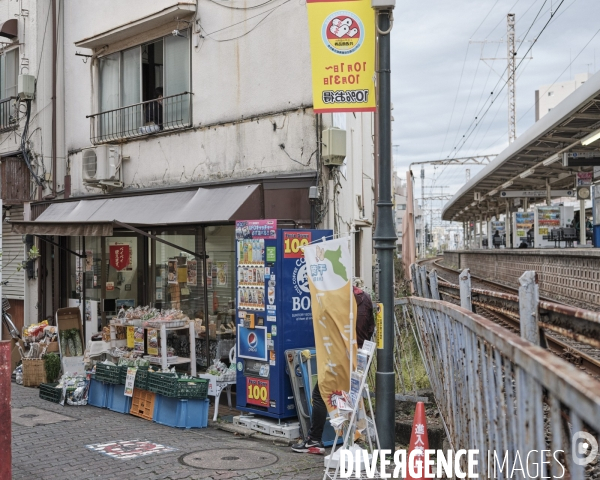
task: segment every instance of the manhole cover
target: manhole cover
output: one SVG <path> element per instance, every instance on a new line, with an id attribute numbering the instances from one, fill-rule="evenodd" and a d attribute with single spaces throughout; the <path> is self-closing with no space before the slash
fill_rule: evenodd
<path id="1" fill-rule="evenodd" d="M 192 467 L 213 470 L 241 470 L 265 467 L 273 464 L 278 461 L 278 457 L 273 454 L 261 451 L 249 449 L 236 449 L 233 453 L 231 449 L 214 449 L 190 453 L 182 456 L 179 460 L 184 464 Z"/>

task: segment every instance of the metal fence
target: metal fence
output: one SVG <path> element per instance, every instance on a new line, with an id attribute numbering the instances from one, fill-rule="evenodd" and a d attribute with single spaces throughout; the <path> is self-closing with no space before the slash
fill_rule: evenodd
<path id="1" fill-rule="evenodd" d="M 6 132 L 17 128 L 18 124 L 17 97 L 9 97 L 4 99 L 0 100 L 0 133 Z"/>
<path id="2" fill-rule="evenodd" d="M 537 478 L 550 477 L 580 480 L 592 477 L 584 459 L 598 442 L 600 429 L 600 383 L 549 351 L 462 307 L 438 300 L 437 285 L 421 281 L 421 272 L 416 268 L 412 273 L 418 293 L 428 298 L 410 297 L 407 302 L 417 329 L 421 348 L 436 400 L 454 451 L 461 449 L 476 449 L 480 451 L 479 478 Z M 463 305 L 469 307 L 470 289 L 461 293 Z M 515 470 L 515 466 L 522 465 L 525 471 Z"/>
<path id="3" fill-rule="evenodd" d="M 90 118 L 90 141 L 95 144 L 145 136 L 171 130 L 181 129 L 191 126 L 191 101 L 192 95 L 189 91 L 180 94 L 164 97 L 90 115 L 85 118 Z"/>

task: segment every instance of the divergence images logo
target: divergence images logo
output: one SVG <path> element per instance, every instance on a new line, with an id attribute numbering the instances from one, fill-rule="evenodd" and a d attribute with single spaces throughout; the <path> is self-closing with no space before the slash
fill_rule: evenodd
<path id="1" fill-rule="evenodd" d="M 250 351 L 256 351 L 258 342 L 257 336 L 254 332 L 250 332 L 247 338 L 249 348 L 250 346 Z"/>
<path id="2" fill-rule="evenodd" d="M 365 33 L 362 22 L 358 16 L 351 12 L 347 11 L 337 11 L 328 16 L 323 24 L 322 31 L 322 39 L 328 49 L 337 54 L 342 55 L 347 55 L 356 52 L 361 46 L 364 40 Z"/>

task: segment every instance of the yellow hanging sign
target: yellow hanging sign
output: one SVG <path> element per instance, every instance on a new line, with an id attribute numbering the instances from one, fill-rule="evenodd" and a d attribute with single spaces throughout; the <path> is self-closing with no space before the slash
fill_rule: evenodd
<path id="1" fill-rule="evenodd" d="M 134 341 L 135 328 L 131 326 L 127 326 L 127 347 L 130 348 L 134 348 Z"/>
<path id="2" fill-rule="evenodd" d="M 312 69 L 313 103 L 315 113 L 348 112 L 374 112 L 376 108 L 375 87 L 374 77 L 375 73 L 375 14 L 371 6 L 370 0 L 353 0 L 349 1 L 329 0 L 307 0 Z"/>
<path id="3" fill-rule="evenodd" d="M 384 308 L 383 303 L 377 303 L 376 310 L 376 324 L 377 334 L 376 332 L 377 348 L 380 349 L 384 349 Z"/>

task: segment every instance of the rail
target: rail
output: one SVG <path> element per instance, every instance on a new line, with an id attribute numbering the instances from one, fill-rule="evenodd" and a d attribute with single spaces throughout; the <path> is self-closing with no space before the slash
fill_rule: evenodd
<path id="1" fill-rule="evenodd" d="M 192 93 L 186 92 L 168 96 L 94 114 L 86 116 L 90 119 L 90 139 L 92 144 L 97 144 L 146 136 L 167 131 L 182 129 L 191 126 L 191 106 Z"/>
<path id="2" fill-rule="evenodd" d="M 0 100 L 0 133 L 8 132 L 17 128 L 19 123 L 18 118 L 17 101 L 17 97 L 12 96 L 7 98 Z"/>
<path id="3" fill-rule="evenodd" d="M 515 478 L 515 468 L 524 468 L 526 472 L 536 472 L 532 478 L 566 478 L 565 469 L 573 480 L 583 480 L 586 474 L 585 457 L 581 449 L 585 447 L 585 442 L 593 446 L 592 437 L 597 441 L 600 430 L 600 382 L 591 381 L 585 373 L 544 349 L 465 308 L 435 299 L 410 297 L 407 302 L 411 306 L 419 337 L 419 342 L 435 396 L 453 450 L 466 449 L 479 450 L 478 478 Z"/>

